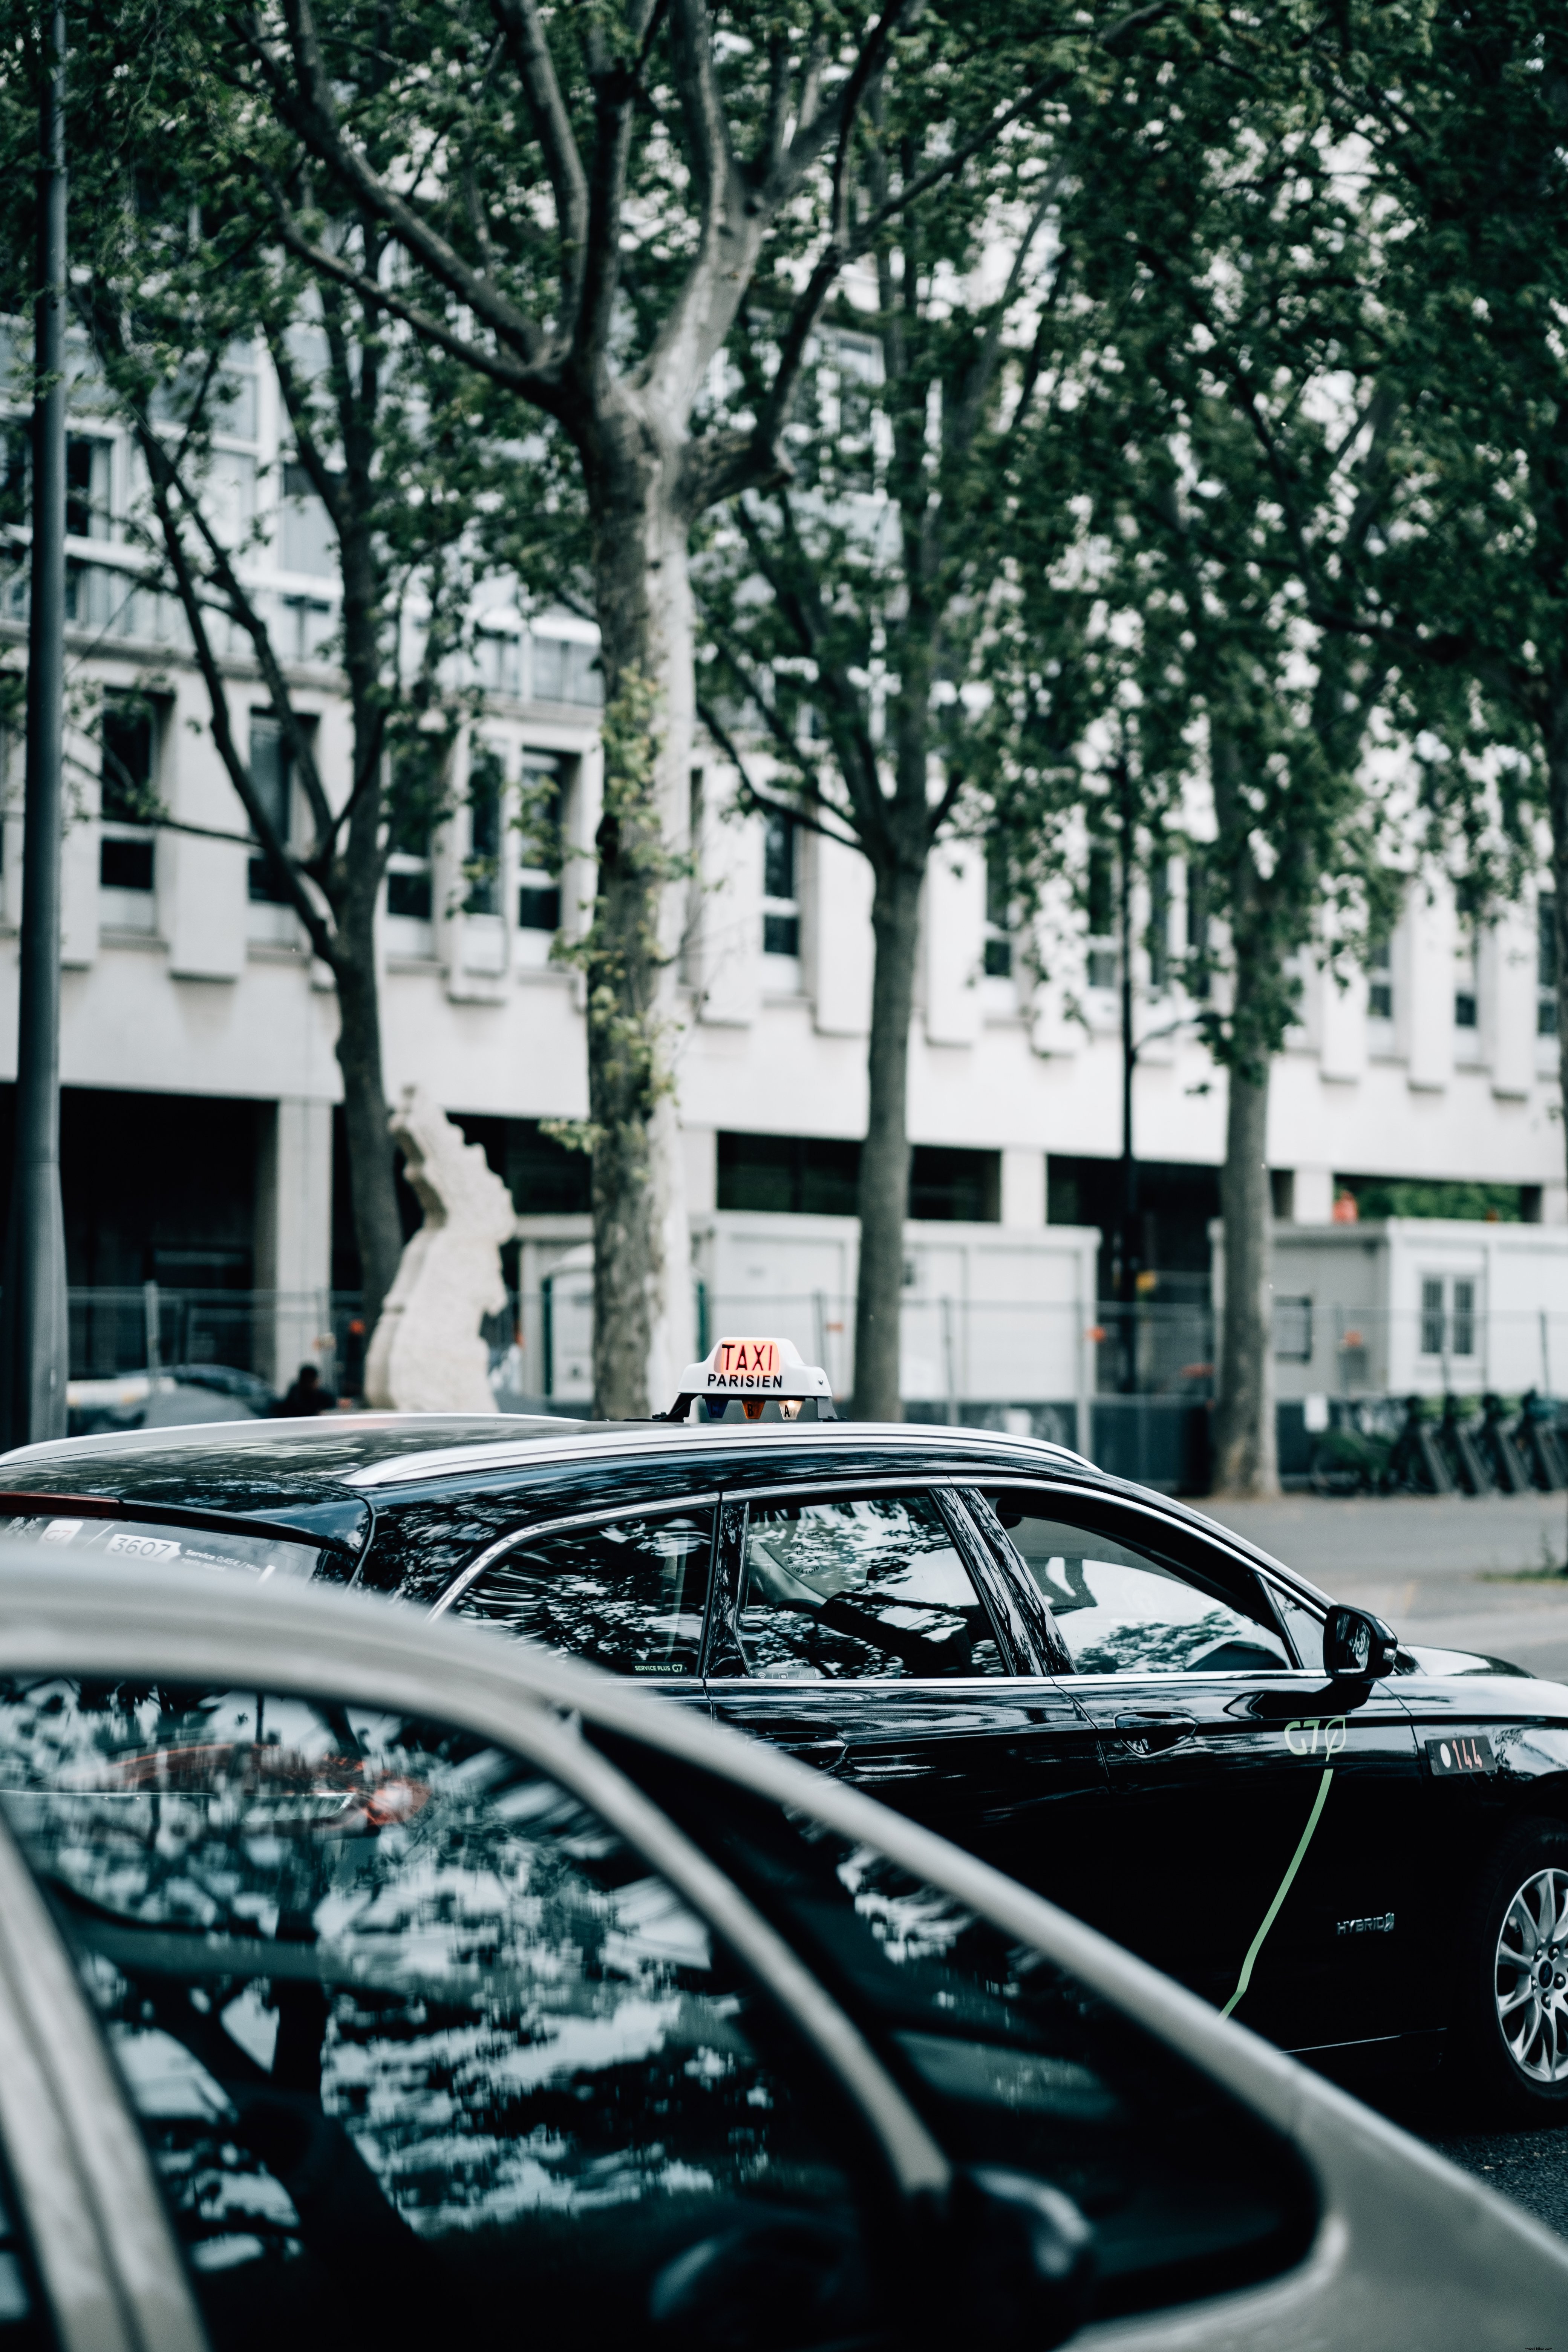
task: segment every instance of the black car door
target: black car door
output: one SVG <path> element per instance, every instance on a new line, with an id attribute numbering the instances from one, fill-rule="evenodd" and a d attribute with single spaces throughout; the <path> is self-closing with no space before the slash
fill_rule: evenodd
<path id="1" fill-rule="evenodd" d="M 1406 1874 L 1422 1796 L 1410 1721 L 1389 1682 L 1345 1688 L 1328 1680 L 1305 1633 L 1289 1638 L 1267 1581 L 1241 1557 L 1160 1511 L 1057 1487 L 1022 1486 L 983 1490 L 1005 1528 L 1013 1559 L 1045 1599 L 1069 1660 L 1068 1687 L 1098 1729 L 1111 1790 L 1110 1825 L 1083 1907 L 1095 1924 L 1271 2038 L 1296 2049 L 1403 2032 L 1414 2022 L 1406 1984 L 1412 1945 Z"/>
<path id="2" fill-rule="evenodd" d="M 1041 1817 L 1068 1798 L 1103 1796 L 1106 1783 L 1090 1726 L 1060 1690 L 1019 1678 L 1035 1671 L 1025 1613 L 952 1490 L 937 1481 L 784 1487 L 725 1497 L 708 1658 L 709 1694 L 716 1717 L 842 1776 L 974 1851 L 1010 1866 L 1026 1828 L 1048 1843 Z"/>

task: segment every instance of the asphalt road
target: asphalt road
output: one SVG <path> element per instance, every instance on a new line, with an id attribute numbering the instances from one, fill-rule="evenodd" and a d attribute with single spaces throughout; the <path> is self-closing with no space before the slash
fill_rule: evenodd
<path id="1" fill-rule="evenodd" d="M 1568 1496 L 1470 1498 L 1288 1496 L 1271 1504 L 1205 1501 L 1197 1506 L 1341 1598 L 1372 1609 L 1411 1642 L 1497 1655 L 1542 1675 L 1568 1682 Z M 1389 2115 L 1568 2238 L 1568 2124 L 1510 2133 L 1490 2129 L 1440 2073 L 1426 2081 L 1376 2098 Z"/>

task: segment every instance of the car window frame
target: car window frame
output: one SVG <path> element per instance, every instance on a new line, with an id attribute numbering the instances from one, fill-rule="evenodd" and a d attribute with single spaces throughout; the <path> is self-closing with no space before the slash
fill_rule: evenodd
<path id="1" fill-rule="evenodd" d="M 153 2166 L 86 1990 L 8 1821 L 0 1812 L 0 2122 L 13 2191 L 50 2327 L 61 2352 L 134 2352 L 153 2343 L 172 2352 L 210 2352 L 207 2336 Z"/>
<path id="2" fill-rule="evenodd" d="M 519 1545 L 559 1533 L 698 1511 L 710 1512 L 712 1518 L 696 1664 L 688 1671 L 636 1677 L 659 1687 L 700 1687 L 703 1675 L 716 1582 L 720 1496 L 712 1488 L 616 1511 L 601 1507 L 538 1519 L 492 1540 L 449 1583 L 426 1613 L 434 1620 L 450 1612 L 484 1572 Z M 559 1655 L 577 1654 L 562 1650 Z"/>
<path id="3" fill-rule="evenodd" d="M 996 1480 L 1001 1490 L 1035 1494 L 1057 1507 L 1042 1513 L 1126 1544 L 1127 1549 L 1147 1549 L 1153 1562 L 1253 1620 L 1279 1641 L 1287 1662 L 1277 1675 L 1309 1674 L 1291 1638 L 1282 1612 L 1276 1605 L 1270 1581 L 1254 1563 L 1152 1507 L 1121 1496 L 1089 1496 L 1082 1488 L 1037 1482 L 1026 1476 Z M 1082 1674 L 1076 1667 L 1049 1602 L 983 1489 L 975 1488 L 977 1498 L 984 1506 L 1005 1549 L 1000 1555 L 1004 1567 L 1021 1587 L 1033 1590 L 1050 1625 L 1057 1648 L 1064 1662 L 1054 1673 L 1076 1684 L 1112 1682 L 1140 1676 L 1145 1670 L 1126 1666 L 1107 1674 Z M 1242 1681 L 1258 1675 L 1258 1668 L 1225 1669 L 1185 1668 L 1158 1676 L 1161 1685 L 1179 1684 L 1189 1676 Z M 1264 1602 L 1262 1610 L 1247 1610 L 1226 1584 L 1249 1584 Z M 1182 1554 L 1189 1546 L 1202 1559 L 1211 1556 L 1223 1566 L 1224 1574 L 1207 1576 Z M 1174 1539 L 1164 1548 L 1149 1532 L 1157 1528 Z"/>
<path id="4" fill-rule="evenodd" d="M 983 1683 L 990 1688 L 1033 1671 L 1014 1633 L 1018 1612 L 997 1590 L 999 1571 L 981 1543 L 951 1480 L 913 1474 L 858 1479 L 849 1475 L 826 1482 L 818 1478 L 726 1490 L 721 1498 L 710 1596 L 722 1595 L 722 1612 L 710 1608 L 714 1638 L 704 1649 L 708 1678 L 766 1685 L 770 1687 L 825 1687 L 821 1676 L 753 1675 L 746 1663 L 739 1632 L 746 1529 L 752 1504 L 847 1501 L 887 1495 L 919 1495 L 931 1497 L 991 1622 L 999 1654 L 1007 1669 L 1005 1676 L 848 1676 L 830 1684 L 835 1690 L 886 1690 L 896 1686 L 943 1689 Z"/>

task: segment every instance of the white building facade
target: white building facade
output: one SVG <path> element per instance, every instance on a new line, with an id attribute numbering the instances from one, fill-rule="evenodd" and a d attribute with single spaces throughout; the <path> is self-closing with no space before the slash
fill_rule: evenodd
<path id="1" fill-rule="evenodd" d="M 148 590 L 124 520 L 134 486 L 125 438 L 86 407 L 71 421 L 71 821 L 65 847 L 62 1068 L 72 1285 L 213 1286 L 320 1299 L 353 1286 L 335 1147 L 335 997 L 249 849 L 176 606 Z M 386 1090 L 417 1081 L 484 1138 L 534 1235 L 517 1278 L 530 1294 L 583 1232 L 574 1175 L 538 1124 L 586 1114 L 582 985 L 551 947 L 584 920 L 600 792 L 593 630 L 574 617 L 499 608 L 479 646 L 482 712 L 458 740 L 452 819 L 391 865 L 380 936 Z M 840 1221 L 853 1209 L 854 1150 L 864 1129 L 872 964 L 869 870 L 839 844 L 730 814 L 735 779 L 715 756 L 692 774 L 698 855 L 676 1058 L 698 1276 L 714 1295 L 834 1297 L 836 1326 L 850 1276 L 801 1275 L 806 1220 Z M 1115 943 L 1043 935 L 1037 958 L 999 922 L 980 849 L 955 844 L 934 857 L 926 885 L 917 1008 L 910 1041 L 914 1293 L 944 1297 L 933 1229 L 949 1223 L 994 1294 L 1061 1309 L 1065 1354 L 1049 1392 L 1083 1391 L 1078 1350 L 1096 1287 L 1083 1233 L 1100 1224 L 1122 1139 Z M 1328 1224 L 1340 1179 L 1468 1180 L 1515 1188 L 1526 1221 L 1568 1225 L 1554 1011 L 1534 893 L 1470 939 L 1449 896 L 1421 886 L 1372 974 L 1306 973 L 1301 1024 L 1274 1071 L 1269 1150 L 1280 1217 L 1300 1227 Z M 1173 859 L 1152 950 L 1140 949 L 1135 1136 L 1153 1229 L 1144 1259 L 1198 1287 L 1225 1134 L 1225 1081 L 1199 1044 L 1179 979 L 1191 932 L 1183 869 Z M 348 710 L 322 649 L 335 621 L 335 578 L 323 520 L 286 460 L 275 388 L 258 367 L 231 404 L 220 457 L 238 520 L 268 523 L 255 571 L 330 793 L 348 791 Z M 20 731 L 6 740 L 0 872 L 0 1086 L 14 1080 L 23 788 Z M 231 725 L 291 815 L 267 691 L 237 646 L 226 675 Z M 571 858 L 560 877 L 529 867 L 516 796 L 543 772 L 555 779 Z M 121 762 L 141 763 L 174 824 L 151 831 L 117 818 L 104 751 L 105 709 Z M 990 1392 L 979 1370 L 958 1376 L 937 1314 L 931 1337 L 907 1347 L 910 1393 Z M 24 659 L 26 571 L 18 538 L 0 584 L 0 642 Z M 1027 1239 L 1035 1272 L 979 1248 L 977 1229 Z M 463 872 L 479 852 L 495 856 L 495 881 L 477 892 Z M 748 1219 L 744 1249 L 720 1243 L 731 1217 Z M 482 761 L 488 800 L 468 789 Z"/>

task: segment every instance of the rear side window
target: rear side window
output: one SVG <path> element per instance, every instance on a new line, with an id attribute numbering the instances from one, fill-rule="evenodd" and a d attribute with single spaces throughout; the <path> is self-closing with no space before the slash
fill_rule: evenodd
<path id="1" fill-rule="evenodd" d="M 90 1555 L 132 1570 L 142 1563 L 177 1564 L 204 1569 L 237 1570 L 264 1580 L 275 1576 L 307 1579 L 315 1574 L 323 1556 L 316 1545 L 225 1528 L 216 1531 L 179 1524 L 63 1515 L 41 1515 L 0 1520 L 0 1535 L 72 1558 Z"/>
<path id="2" fill-rule="evenodd" d="M 452 1603 L 453 1613 L 581 1657 L 614 1673 L 642 1675 L 693 1675 L 699 1669 L 714 1515 L 705 1508 L 683 1513 L 622 1518 L 527 1537 L 480 1571 Z"/>

